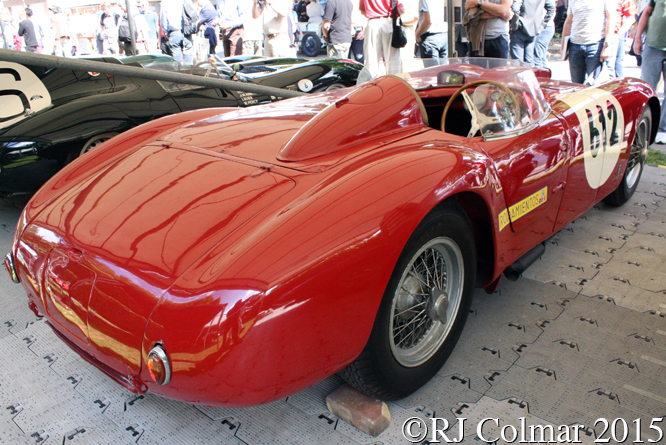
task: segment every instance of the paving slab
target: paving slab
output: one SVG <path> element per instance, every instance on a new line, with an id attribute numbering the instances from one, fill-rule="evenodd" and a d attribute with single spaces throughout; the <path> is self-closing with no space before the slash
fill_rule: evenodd
<path id="1" fill-rule="evenodd" d="M 571 433 L 570 439 L 575 440 L 573 429 L 578 423 L 557 425 L 532 413 L 526 401 L 512 397 L 502 400 L 498 400 L 485 396 L 477 403 L 470 406 L 461 415 L 461 422 L 464 417 L 465 440 L 462 444 L 497 443 L 495 444 L 516 443 L 521 439 L 521 418 L 526 426 L 525 440 L 532 440 L 529 427 L 535 425 L 553 428 L 558 433 L 561 425 L 568 426 Z M 589 432 L 589 436 L 584 430 L 588 427 L 579 427 L 577 436 L 579 443 L 590 445 L 594 443 L 594 431 Z M 514 436 L 510 427 L 515 428 L 518 433 L 518 440 L 511 440 Z M 541 436 L 539 432 L 535 432 L 535 439 L 539 440 Z M 484 419 L 498 419 L 497 423 L 491 420 L 484 421 Z M 455 432 L 459 426 L 457 425 L 451 429 Z M 502 431 L 507 428 L 505 436 L 502 436 Z M 502 437 L 507 438 L 509 442 L 502 440 Z M 488 442 L 493 439 L 500 439 L 494 442 Z M 551 439 L 547 435 L 546 440 Z"/>
<path id="2" fill-rule="evenodd" d="M 605 252 L 612 248 L 619 249 L 624 245 L 628 237 L 632 235 L 639 228 L 631 226 L 627 228 L 620 224 L 614 223 L 610 225 L 604 224 L 590 220 L 584 216 L 571 223 L 549 240 L 559 246 L 575 250 Z"/>
<path id="3" fill-rule="evenodd" d="M 612 300 L 618 305 L 641 312 L 659 311 L 663 311 L 664 299 L 666 296 L 663 291 L 657 292 L 643 288 L 648 287 L 655 289 L 661 288 L 663 281 L 663 275 L 656 272 L 652 272 L 647 275 L 647 279 L 641 280 L 641 276 L 636 276 L 632 275 L 623 269 L 620 273 L 614 273 L 611 271 L 600 275 L 592 280 L 585 282 L 581 289 L 581 294 L 591 297 L 601 296 Z M 633 281 L 639 285 L 632 285 Z"/>
<path id="4" fill-rule="evenodd" d="M 447 419 L 449 425 L 453 425 L 457 420 L 456 412 L 462 406 L 477 402 L 482 396 L 485 391 L 490 388 L 490 384 L 483 385 L 483 392 L 477 391 L 471 388 L 471 379 L 465 375 L 455 374 L 443 375 L 441 372 L 429 382 L 426 385 L 410 396 L 395 402 L 395 404 L 406 409 L 413 409 L 422 412 L 425 416 L 430 418 L 435 417 Z"/>
<path id="5" fill-rule="evenodd" d="M 546 253 L 522 274 L 523 277 L 544 283 L 551 283 L 575 293 L 580 292 L 585 284 L 594 278 L 605 264 L 613 258 L 612 253 L 608 253 L 606 250 L 582 248 L 578 250 L 558 246 L 556 241 L 548 241 L 546 245 Z"/>

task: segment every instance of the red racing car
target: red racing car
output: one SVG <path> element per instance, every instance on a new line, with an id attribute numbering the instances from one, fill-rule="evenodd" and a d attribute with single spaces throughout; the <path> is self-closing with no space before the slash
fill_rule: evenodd
<path id="1" fill-rule="evenodd" d="M 660 109 L 653 90 L 639 79 L 617 79 L 594 88 L 551 80 L 549 72 L 502 60 L 452 60 L 420 71 L 380 77 L 358 86 L 244 109 L 203 109 L 165 117 L 124 132 L 63 169 L 35 194 L 20 217 L 11 253 L 5 259 L 11 275 L 27 292 L 30 306 L 73 349 L 128 389 L 206 405 L 244 406 L 265 403 L 292 394 L 338 372 L 355 387 L 378 398 L 397 399 L 417 390 L 438 371 L 452 351 L 464 325 L 475 286 L 493 291 L 503 274 L 514 279 L 543 252 L 544 242 L 599 201 L 618 206 L 630 199 L 639 182 L 649 143 L 654 140 Z"/>

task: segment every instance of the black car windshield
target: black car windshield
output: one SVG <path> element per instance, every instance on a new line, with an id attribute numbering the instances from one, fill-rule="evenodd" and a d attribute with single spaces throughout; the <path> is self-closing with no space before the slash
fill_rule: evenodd
<path id="1" fill-rule="evenodd" d="M 231 80 L 235 73 L 226 63 L 218 58 L 207 61 L 200 62 L 194 65 L 186 65 L 175 61 L 171 59 L 161 59 L 148 61 L 139 63 L 143 68 L 148 69 L 178 73 L 189 74 L 226 80 Z M 162 81 L 156 81 L 168 92 L 207 88 L 202 86 L 183 83 Z"/>

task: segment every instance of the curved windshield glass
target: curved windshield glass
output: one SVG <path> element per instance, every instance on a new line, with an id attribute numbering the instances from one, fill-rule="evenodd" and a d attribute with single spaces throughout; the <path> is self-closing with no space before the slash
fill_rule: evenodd
<path id="1" fill-rule="evenodd" d="M 470 138 L 477 135 L 475 129 L 485 137 L 504 134 L 524 129 L 537 121 L 545 114 L 547 107 L 540 88 L 532 71 L 526 70 L 512 73 L 500 80 L 486 79 L 481 79 L 467 83 L 460 88 L 465 108 L 472 114 L 472 129 L 470 129 Z"/>
<path id="2" fill-rule="evenodd" d="M 365 67 L 359 76 L 358 83 L 367 82 L 381 75 L 395 75 L 404 79 L 417 91 L 422 98 L 427 98 L 426 109 L 431 101 L 441 98 L 446 101 L 445 114 L 442 118 L 444 131 L 456 133 L 462 131 L 461 136 L 473 137 L 481 135 L 485 137 L 502 136 L 527 129 L 546 114 L 548 106 L 532 67 L 526 63 L 515 60 L 484 58 L 453 58 L 451 59 L 414 59 L 395 61 L 370 69 Z M 463 115 L 468 115 L 469 119 L 465 125 L 461 120 Z"/>
<path id="3" fill-rule="evenodd" d="M 486 58 L 470 58 L 426 59 L 421 59 L 417 58 L 401 60 L 394 60 L 387 63 L 382 63 L 373 67 L 369 65 L 365 66 L 359 75 L 357 80 L 357 84 L 361 84 L 378 77 L 389 74 L 394 75 L 398 75 L 415 72 L 434 67 L 441 67 L 453 65 L 470 65 L 485 69 L 490 69 L 509 66 L 518 67 L 531 68 L 530 64 L 516 60 L 508 59 Z"/>

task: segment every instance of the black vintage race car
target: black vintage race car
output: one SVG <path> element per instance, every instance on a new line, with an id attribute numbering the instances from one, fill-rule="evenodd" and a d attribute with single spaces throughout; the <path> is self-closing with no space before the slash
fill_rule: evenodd
<path id="1" fill-rule="evenodd" d="M 242 107 L 279 100 L 274 96 L 150 80 L 57 68 L 48 69 L 0 61 L 0 192 L 31 192 L 36 190 L 55 173 L 72 160 L 117 134 L 156 118 L 183 111 L 214 107 Z M 148 55 L 123 58 L 109 57 L 94 57 L 89 59 L 111 63 L 142 67 L 148 69 L 186 73 L 305 92 L 317 92 L 354 85 L 362 65 L 352 61 L 328 60 L 308 61 L 304 59 L 288 58 L 265 59 L 245 58 L 219 59 L 203 62 L 193 66 L 181 65 L 168 56 L 154 56 Z"/>

